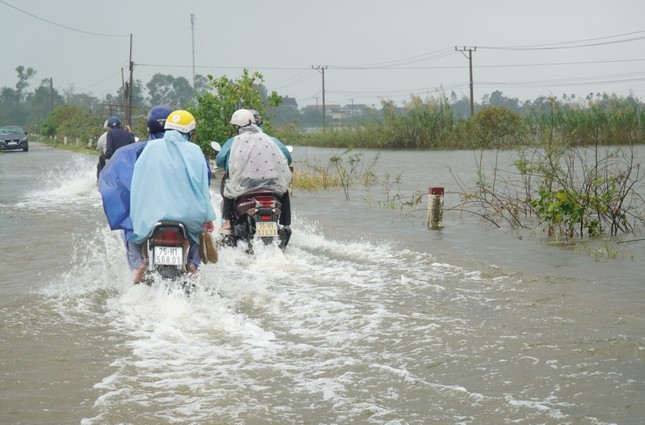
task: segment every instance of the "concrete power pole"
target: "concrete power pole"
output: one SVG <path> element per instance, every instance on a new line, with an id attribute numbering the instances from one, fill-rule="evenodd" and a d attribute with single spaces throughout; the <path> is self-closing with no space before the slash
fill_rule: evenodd
<path id="1" fill-rule="evenodd" d="M 53 78 L 50 77 L 50 82 L 49 80 L 50 86 L 49 85 L 50 103 L 50 112 L 52 112 L 54 108 L 54 103 L 53 84 Z"/>
<path id="2" fill-rule="evenodd" d="M 129 69 L 130 73 L 129 80 L 128 99 L 127 116 L 127 125 L 132 129 L 132 120 L 133 98 L 133 72 L 132 49 L 132 34 L 130 34 L 130 52 Z"/>
<path id="3" fill-rule="evenodd" d="M 191 21 L 192 43 L 192 74 L 193 90 L 195 90 L 195 57 L 194 36 L 194 30 L 195 18 L 194 14 L 190 14 Z"/>
<path id="4" fill-rule="evenodd" d="M 315 69 L 322 73 L 322 101 L 323 121 L 323 131 L 327 130 L 326 129 L 326 116 L 325 95 L 325 70 L 328 66 L 323 66 L 317 65 L 319 66 L 312 66 L 312 69 Z"/>
<path id="5" fill-rule="evenodd" d="M 472 56 L 472 51 L 476 51 L 476 47 L 466 47 L 458 48 L 456 45 L 454 50 L 462 52 L 468 59 L 469 61 L 470 85 L 470 117 L 474 116 L 474 96 L 473 79 Z M 465 55 L 466 50 L 468 52 L 468 56 Z"/>

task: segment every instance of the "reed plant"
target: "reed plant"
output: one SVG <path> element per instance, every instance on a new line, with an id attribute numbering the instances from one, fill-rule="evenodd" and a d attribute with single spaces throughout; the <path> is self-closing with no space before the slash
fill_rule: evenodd
<path id="1" fill-rule="evenodd" d="M 292 179 L 292 188 L 297 189 L 310 191 L 325 190 L 340 187 L 340 179 L 335 173 L 333 166 L 330 161 L 326 164 L 321 163 L 320 160 L 316 159 L 313 161 L 300 161 L 295 164 Z"/>

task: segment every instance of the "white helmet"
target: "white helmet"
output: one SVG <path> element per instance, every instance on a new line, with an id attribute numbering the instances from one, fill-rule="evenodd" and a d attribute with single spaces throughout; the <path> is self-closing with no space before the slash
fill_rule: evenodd
<path id="1" fill-rule="evenodd" d="M 239 127 L 243 127 L 247 126 L 251 124 L 255 124 L 255 119 L 253 115 L 249 110 L 245 109 L 239 109 L 233 113 L 230 123 L 237 128 Z"/>

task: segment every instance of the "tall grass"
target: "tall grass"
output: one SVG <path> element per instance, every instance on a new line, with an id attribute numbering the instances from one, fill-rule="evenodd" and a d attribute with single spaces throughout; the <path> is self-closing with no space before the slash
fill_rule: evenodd
<path id="1" fill-rule="evenodd" d="M 366 121 L 360 125 L 351 127 L 333 127 L 327 131 L 305 132 L 293 126 L 279 129 L 277 136 L 286 143 L 295 145 L 346 148 L 395 149 L 464 149 L 497 148 L 548 143 L 563 143 L 570 146 L 624 145 L 645 143 L 645 106 L 632 98 L 608 97 L 601 99 L 591 99 L 578 102 L 562 102 L 552 98 L 524 115 L 499 106 L 486 106 L 480 109 L 474 117 L 466 120 L 456 119 L 449 103 L 444 99 L 412 97 L 405 107 L 397 108 L 391 103 L 383 102 L 382 107 L 382 119 Z"/>

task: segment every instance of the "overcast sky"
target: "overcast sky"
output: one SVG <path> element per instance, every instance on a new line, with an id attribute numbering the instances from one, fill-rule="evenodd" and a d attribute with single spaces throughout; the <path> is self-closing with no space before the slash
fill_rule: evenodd
<path id="1" fill-rule="evenodd" d="M 0 22 L 4 34 L 0 70 L 0 87 L 14 87 L 17 80 L 16 67 L 22 65 L 38 71 L 29 88 L 33 89 L 44 79 L 52 78 L 56 89 L 92 94 L 101 98 L 107 93 L 115 94 L 128 70 L 131 34 L 135 78 L 146 84 L 155 73 L 183 76 L 192 82 L 192 74 L 238 77 L 244 68 L 261 71 L 268 89 L 295 98 L 301 107 L 322 102 L 322 73 L 313 67 L 325 67 L 325 103 L 378 105 L 382 98 L 401 104 L 413 94 L 425 97 L 453 91 L 460 97 L 469 95 L 468 53 L 454 50 L 476 48 L 472 53 L 475 100 L 480 101 L 483 95 L 500 89 L 506 96 L 532 100 L 540 96 L 574 94 L 581 98 L 594 91 L 645 98 L 645 1 L 641 0 L 289 0 L 109 0 L 0 0 Z"/>

